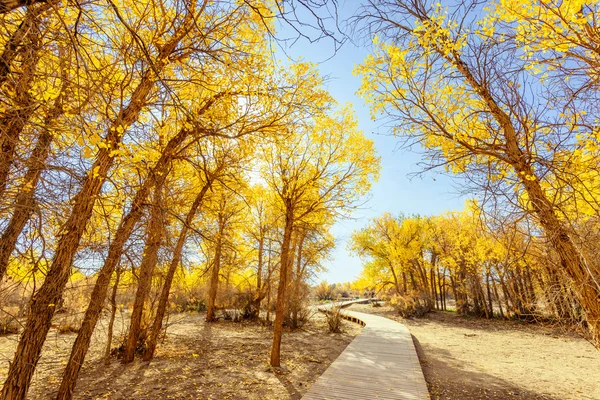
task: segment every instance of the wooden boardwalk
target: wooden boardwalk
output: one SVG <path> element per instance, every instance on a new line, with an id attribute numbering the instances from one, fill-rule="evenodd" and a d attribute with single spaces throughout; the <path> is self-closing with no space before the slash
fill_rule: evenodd
<path id="1" fill-rule="evenodd" d="M 357 336 L 314 384 L 303 397 L 304 400 L 346 400 L 361 399 L 408 400 L 424 400 L 430 398 L 410 333 L 404 325 L 386 318 L 375 315 L 343 310 L 345 318 L 364 325 L 363 331 Z M 345 306 L 365 300 L 359 300 L 318 307 L 323 311 L 338 305 Z"/>

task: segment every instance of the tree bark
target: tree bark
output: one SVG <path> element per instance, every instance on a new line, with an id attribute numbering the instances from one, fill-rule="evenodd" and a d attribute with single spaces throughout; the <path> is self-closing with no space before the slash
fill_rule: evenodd
<path id="1" fill-rule="evenodd" d="M 47 3 L 47 0 L 0 0 L 0 14 L 5 14 L 10 12 L 18 8 L 26 6 L 30 6 L 39 3 Z"/>
<path id="2" fill-rule="evenodd" d="M 22 184 L 15 200 L 15 206 L 14 211 L 8 224 L 4 231 L 0 240 L 0 281 L 3 278 L 8 266 L 9 259 L 16 245 L 19 236 L 34 212 L 36 203 L 35 198 L 35 192 L 40 177 L 42 173 L 46 168 L 46 164 L 53 138 L 49 128 L 52 123 L 62 114 L 62 93 L 56 100 L 53 108 L 44 121 L 44 126 L 37 139 L 36 145 L 32 153 L 27 161 L 27 170 Z"/>
<path id="3" fill-rule="evenodd" d="M 70 275 L 73 259 L 99 193 L 113 164 L 116 154 L 112 151 L 118 149 L 122 138 L 122 133 L 136 121 L 145 105 L 156 80 L 155 71 L 160 72 L 168 62 L 167 57 L 175 48 L 180 38 L 174 41 L 169 42 L 161 49 L 161 53 L 153 68 L 145 71 L 139 84 L 133 92 L 128 105 L 121 109 L 116 119 L 112 121 L 104 141 L 106 146 L 99 149 L 97 157 L 88 173 L 80 190 L 74 198 L 72 211 L 67 221 L 61 228 L 55 253 L 46 278 L 32 302 L 29 315 L 0 397 L 3 400 L 19 400 L 25 397 L 55 311 L 55 305 L 61 301 L 64 288 Z M 59 397 L 65 394 L 69 399 L 72 394 L 59 393 Z M 75 369 L 79 370 L 80 364 Z"/>
<path id="4" fill-rule="evenodd" d="M 23 64 L 24 66 L 19 78 L 14 83 L 15 101 L 16 107 L 4 114 L 0 119 L 0 197 L 4 196 L 7 187 L 10 170 L 14 162 L 15 153 L 20 140 L 21 134 L 34 112 L 36 104 L 30 93 L 34 79 L 35 73 L 39 59 L 39 41 L 40 31 L 36 28 L 30 28 L 30 34 L 25 38 L 32 43 L 28 43 L 20 49 L 15 49 L 15 52 L 23 54 Z M 3 57 L 7 54 L 2 54 Z"/>
<path id="5" fill-rule="evenodd" d="M 219 274 L 221 262 L 222 240 L 224 225 L 223 216 L 220 212 L 219 219 L 219 226 L 217 234 L 215 253 L 214 259 L 212 265 L 208 299 L 206 321 L 209 322 L 213 322 L 216 318 L 215 308 L 216 298 L 218 290 Z"/>
<path id="6" fill-rule="evenodd" d="M 111 308 L 111 315 L 108 327 L 107 343 L 105 351 L 104 364 L 109 366 L 110 362 L 110 356 L 112 343 L 113 331 L 114 323 L 117 309 L 116 298 L 120 277 L 122 272 L 122 268 L 117 268 L 116 271 L 115 281 L 112 292 L 110 300 Z"/>
<path id="7" fill-rule="evenodd" d="M 168 142 L 161 156 L 133 198 L 130 209 L 121 220 L 114 237 L 109 247 L 108 254 L 99 273 L 81 326 L 71 352 L 70 358 L 65 369 L 59 392 L 58 399 L 70 399 L 75 386 L 78 374 L 87 352 L 92 335 L 103 307 L 111 277 L 122 256 L 123 249 L 135 226 L 143 215 L 143 205 L 155 182 L 150 177 L 159 174 L 165 174 L 170 163 L 177 150 L 188 136 L 190 132 L 182 130 Z"/>
<path id="8" fill-rule="evenodd" d="M 274 328 L 272 346 L 270 360 L 271 367 L 280 367 L 280 353 L 281 341 L 283 333 L 283 324 L 286 311 L 285 309 L 286 303 L 286 291 L 288 283 L 289 256 L 290 250 L 291 238 L 294 225 L 294 211 L 293 206 L 289 200 L 286 202 L 286 210 L 284 232 L 281 250 L 279 283 L 277 292 Z"/>
<path id="9" fill-rule="evenodd" d="M 113 164 L 115 156 L 113 150 L 117 149 L 122 139 L 122 130 L 127 128 L 136 121 L 155 82 L 154 73 L 148 70 L 135 90 L 127 107 L 121 109 L 117 119 L 112 122 L 105 139 L 106 147 L 99 149 L 97 157 L 84 181 L 81 189 L 73 199 L 73 206 L 70 216 L 60 229 L 56 249 L 47 276 L 32 301 L 28 318 L 0 396 L 1 400 L 19 400 L 25 398 L 47 334 L 50 328 L 56 305 L 61 301 L 64 288 L 70 276 L 73 259 L 99 193 Z"/>
<path id="10" fill-rule="evenodd" d="M 144 250 L 144 255 L 140 265 L 138 285 L 135 298 L 130 324 L 128 336 L 122 361 L 123 364 L 132 362 L 135 356 L 136 351 L 142 328 L 142 319 L 145 303 L 151 290 L 152 278 L 158 259 L 158 252 L 162 243 L 164 230 L 163 226 L 164 222 L 163 213 L 163 203 L 162 199 L 163 193 L 163 186 L 167 175 L 165 174 L 154 177 L 156 181 L 153 201 L 148 226 L 146 233 L 147 237 Z"/>
<path id="11" fill-rule="evenodd" d="M 259 241 L 258 250 L 257 273 L 257 293 L 255 298 L 253 307 L 257 317 L 260 315 L 260 309 L 262 300 L 264 297 L 264 291 L 262 287 L 262 274 L 263 264 L 264 242 L 264 235 L 261 230 Z"/>
<path id="12" fill-rule="evenodd" d="M 26 52 L 30 50 L 31 42 L 39 33 L 39 23 L 38 19 L 43 13 L 51 8 L 51 4 L 46 3 L 42 5 L 30 7 L 26 11 L 22 21 L 17 29 L 14 31 L 5 45 L 4 49 L 0 55 L 0 86 L 6 81 L 11 72 L 12 65 L 17 56 L 22 52 Z M 0 0 L 0 15 L 2 12 L 2 4 L 4 0 Z"/>
<path id="13" fill-rule="evenodd" d="M 189 229 L 198 210 L 203 201 L 205 195 L 212 183 L 210 179 L 203 187 L 192 204 L 187 214 L 185 221 L 183 225 L 175 247 L 170 265 L 166 275 L 156 312 L 155 318 L 152 326 L 143 360 L 148 361 L 152 359 L 154 355 L 166 310 L 171 287 L 175 272 L 181 261 L 182 253 Z"/>
<path id="14" fill-rule="evenodd" d="M 506 144 L 505 148 L 507 160 L 519 178 L 529 197 L 533 209 L 552 247 L 558 254 L 564 269 L 570 277 L 578 286 L 577 295 L 586 315 L 594 344 L 600 346 L 600 279 L 590 267 L 588 261 L 573 242 L 574 233 L 558 218 L 556 207 L 549 199 L 543 189 L 537 176 L 530 163 L 531 155 L 528 151 L 521 148 L 517 132 L 510 117 L 498 104 L 487 87 L 481 84 L 473 75 L 466 64 L 460 59 L 460 55 L 453 51 L 451 57 L 445 56 L 448 61 L 452 62 L 474 89 L 478 92 L 501 127 Z"/>

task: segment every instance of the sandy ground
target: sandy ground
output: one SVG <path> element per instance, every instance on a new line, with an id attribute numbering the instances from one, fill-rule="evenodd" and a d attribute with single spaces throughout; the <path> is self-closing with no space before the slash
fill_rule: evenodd
<path id="1" fill-rule="evenodd" d="M 313 315 L 310 322 L 301 329 L 284 334 L 282 349 L 282 371 L 274 372 L 267 366 L 272 337 L 272 330 L 257 323 L 237 323 L 222 321 L 210 324 L 205 323 L 203 314 L 187 313 L 173 316 L 170 321 L 178 321 L 168 329 L 168 338 L 158 349 L 155 359 L 150 363 L 138 361 L 125 366 L 113 359 L 110 366 L 105 367 L 101 360 L 105 343 L 105 326 L 100 326 L 79 380 L 74 399 L 295 399 L 299 399 L 313 383 L 337 357 L 360 331 L 360 326 L 344 321 L 343 334 L 328 334 L 325 317 L 320 314 Z M 59 334 L 52 330 L 46 343 L 28 398 L 33 399 L 51 399 L 60 381 L 60 375 L 76 334 Z M 4 381 L 8 366 L 16 345 L 17 335 L 0 337 L 0 380 Z M 124 321 L 117 321 L 117 329 L 123 332 L 125 325 Z"/>
<path id="2" fill-rule="evenodd" d="M 432 398 L 442 400 L 513 399 L 600 400 L 600 352 L 582 338 L 551 328 L 511 321 L 489 320 L 462 317 L 450 312 L 433 312 L 420 319 L 402 319 L 389 307 L 373 307 L 369 305 L 352 305 L 351 310 L 378 314 L 404 323 L 412 333 Z"/>

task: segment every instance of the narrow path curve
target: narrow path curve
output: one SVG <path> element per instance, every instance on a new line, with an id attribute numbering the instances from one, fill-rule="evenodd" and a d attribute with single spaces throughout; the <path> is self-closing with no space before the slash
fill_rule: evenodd
<path id="1" fill-rule="evenodd" d="M 342 400 L 365 399 L 405 400 L 424 400 L 430 398 L 410 332 L 404 325 L 386 318 L 375 315 L 345 310 L 341 310 L 345 319 L 361 324 L 366 327 L 347 347 L 312 386 L 302 399 L 307 400 Z M 321 311 L 325 312 L 334 307 L 344 307 L 356 303 L 369 301 L 367 298 L 353 301 L 334 303 L 317 307 Z"/>

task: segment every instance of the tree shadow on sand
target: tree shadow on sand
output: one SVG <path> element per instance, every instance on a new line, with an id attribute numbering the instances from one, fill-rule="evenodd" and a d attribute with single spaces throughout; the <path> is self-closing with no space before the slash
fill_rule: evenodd
<path id="1" fill-rule="evenodd" d="M 450 364 L 442 359 L 449 357 L 449 352 L 442 349 L 437 349 L 433 352 L 424 350 L 416 337 L 411 335 L 416 349 L 432 400 L 501 400 L 510 399 L 533 400 L 560 400 L 546 394 L 533 392 L 489 374 L 471 371 Z"/>

